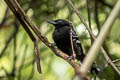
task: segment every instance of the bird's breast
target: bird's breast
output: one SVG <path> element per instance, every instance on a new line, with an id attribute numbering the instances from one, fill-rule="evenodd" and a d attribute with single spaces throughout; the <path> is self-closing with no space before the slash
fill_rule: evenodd
<path id="1" fill-rule="evenodd" d="M 65 43 L 66 44 L 70 42 L 70 30 L 67 26 L 66 28 L 62 27 L 64 28 L 55 29 L 53 33 L 53 38 L 56 44 L 57 43 L 59 42 L 60 43 Z"/>

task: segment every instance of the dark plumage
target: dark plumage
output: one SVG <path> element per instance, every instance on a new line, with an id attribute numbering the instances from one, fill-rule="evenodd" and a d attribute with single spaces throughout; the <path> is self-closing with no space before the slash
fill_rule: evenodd
<path id="1" fill-rule="evenodd" d="M 53 24 L 55 27 L 55 29 L 53 33 L 53 39 L 59 49 L 70 56 L 72 56 L 72 58 L 75 57 L 75 56 L 73 56 L 71 44 L 70 33 L 70 30 L 72 34 L 72 38 L 73 48 L 75 52 L 76 58 L 76 59 L 80 61 L 78 62 L 82 62 L 85 56 L 85 54 L 83 52 L 82 46 L 80 41 L 74 29 L 73 28 L 72 24 L 70 22 L 60 19 L 59 19 L 55 21 L 48 21 L 48 23 Z"/>

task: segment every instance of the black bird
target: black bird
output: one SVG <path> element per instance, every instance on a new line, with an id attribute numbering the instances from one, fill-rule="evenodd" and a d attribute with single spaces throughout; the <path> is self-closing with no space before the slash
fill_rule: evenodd
<path id="1" fill-rule="evenodd" d="M 73 30 L 73 26 L 71 22 L 65 20 L 59 19 L 58 20 L 52 21 L 48 21 L 48 23 L 53 24 L 55 27 L 55 29 L 53 33 L 53 39 L 58 48 L 65 53 L 70 56 L 70 59 L 74 59 L 75 58 L 80 62 L 82 62 L 85 56 L 85 54 L 83 52 L 82 46 L 80 41 L 74 29 Z M 95 74 L 97 70 L 98 72 L 97 68 L 94 67 L 90 70 L 93 70 L 90 72 L 93 72 L 94 70 Z M 75 53 L 72 52 L 75 51 Z M 72 33 L 71 35 L 69 34 Z M 71 42 L 72 40 L 72 44 Z M 72 46 L 73 44 L 73 48 Z"/>

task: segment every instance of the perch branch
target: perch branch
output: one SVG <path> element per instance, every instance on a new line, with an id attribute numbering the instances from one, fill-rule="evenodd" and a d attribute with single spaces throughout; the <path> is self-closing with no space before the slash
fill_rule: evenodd
<path id="1" fill-rule="evenodd" d="M 72 34 L 72 24 L 70 22 L 70 38 L 72 51 L 72 57 L 75 61 L 76 54 L 74 50 L 73 41 L 72 37 L 73 39 Z"/>
<path id="2" fill-rule="evenodd" d="M 74 60 L 71 60 L 71 62 L 68 58 L 69 56 L 64 53 L 57 48 L 51 45 L 51 44 L 47 39 L 46 37 L 42 36 L 38 28 L 33 24 L 32 23 L 28 16 L 26 15 L 24 11 L 16 0 L 5 0 L 5 1 L 8 5 L 16 17 L 19 21 L 19 22 L 24 22 L 25 25 L 23 25 L 23 23 L 20 23 L 24 26 L 23 27 L 26 31 L 28 34 L 29 35 L 33 35 L 27 31 L 28 27 L 32 29 L 30 30 L 34 30 L 33 31 L 42 42 L 48 47 L 58 56 L 62 58 L 68 62 L 74 69 L 77 74 L 79 67 L 78 63 L 77 65 Z M 31 37 L 32 40 L 33 38 L 33 42 L 35 38 L 33 36 L 29 36 Z"/>

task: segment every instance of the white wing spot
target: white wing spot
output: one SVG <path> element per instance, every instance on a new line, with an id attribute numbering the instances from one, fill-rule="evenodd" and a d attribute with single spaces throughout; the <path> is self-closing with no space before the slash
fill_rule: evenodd
<path id="1" fill-rule="evenodd" d="M 80 41 L 78 40 L 76 40 L 76 43 L 80 43 Z"/>

